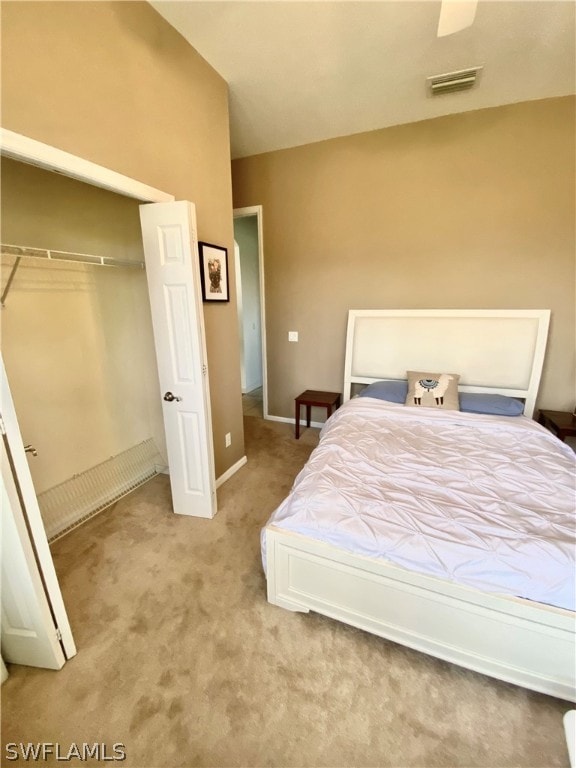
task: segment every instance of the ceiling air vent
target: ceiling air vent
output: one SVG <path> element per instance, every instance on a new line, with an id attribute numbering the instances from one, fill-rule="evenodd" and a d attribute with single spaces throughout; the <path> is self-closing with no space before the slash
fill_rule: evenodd
<path id="1" fill-rule="evenodd" d="M 434 96 L 446 93 L 472 89 L 475 85 L 482 69 L 482 66 L 462 70 L 433 76 L 427 78 L 427 82 L 430 94 Z"/>

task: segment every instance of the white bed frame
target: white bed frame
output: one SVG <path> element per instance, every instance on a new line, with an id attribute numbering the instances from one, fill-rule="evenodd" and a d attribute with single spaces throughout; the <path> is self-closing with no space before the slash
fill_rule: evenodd
<path id="1" fill-rule="evenodd" d="M 268 601 L 291 611 L 307 612 L 312 610 L 431 655 L 490 676 L 566 700 L 576 700 L 576 651 L 575 618 L 572 612 L 516 598 L 488 593 L 417 573 L 372 558 L 351 554 L 326 544 L 270 525 L 266 530 Z M 525 400 L 525 415 L 532 416 L 542 370 L 550 315 L 549 310 L 350 310 L 349 315 L 345 364 L 344 401 L 350 398 L 352 384 L 367 384 L 380 379 L 405 379 L 407 370 L 460 373 L 462 391 L 505 394 Z"/>

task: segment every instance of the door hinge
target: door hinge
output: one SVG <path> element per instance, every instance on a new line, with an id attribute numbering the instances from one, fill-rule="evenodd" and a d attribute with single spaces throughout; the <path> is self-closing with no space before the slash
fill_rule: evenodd
<path id="1" fill-rule="evenodd" d="M 2 417 L 0 415 L 0 432 L 2 435 L 6 435 L 6 431 L 4 421 Z"/>
<path id="2" fill-rule="evenodd" d="M 205 377 L 207 373 L 207 367 L 206 365 L 202 365 L 202 373 Z"/>
<path id="3" fill-rule="evenodd" d="M 62 634 L 60 629 L 58 628 L 56 628 L 56 638 L 58 641 L 62 641 Z"/>

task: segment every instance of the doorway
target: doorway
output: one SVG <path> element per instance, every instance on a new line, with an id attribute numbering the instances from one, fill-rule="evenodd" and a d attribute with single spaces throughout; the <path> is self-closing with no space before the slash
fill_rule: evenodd
<path id="1" fill-rule="evenodd" d="M 253 415 L 268 418 L 266 349 L 265 301 L 264 294 L 264 268 L 262 226 L 262 206 L 255 206 L 234 210 L 235 265 L 237 281 L 237 297 L 241 366 L 241 379 L 244 415 Z"/>

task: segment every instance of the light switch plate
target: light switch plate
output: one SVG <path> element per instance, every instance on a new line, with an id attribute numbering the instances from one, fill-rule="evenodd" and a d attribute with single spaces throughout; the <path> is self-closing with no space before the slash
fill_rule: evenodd
<path id="1" fill-rule="evenodd" d="M 289 342 L 298 342 L 298 332 L 294 331 L 289 331 L 288 334 L 288 338 Z"/>

